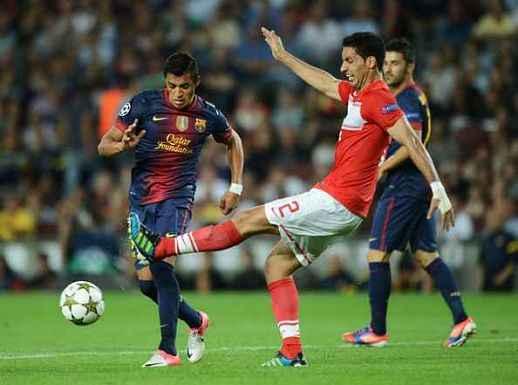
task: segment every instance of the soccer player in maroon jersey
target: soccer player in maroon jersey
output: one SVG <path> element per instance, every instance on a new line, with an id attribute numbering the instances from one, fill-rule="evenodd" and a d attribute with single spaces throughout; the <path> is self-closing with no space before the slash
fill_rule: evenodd
<path id="1" fill-rule="evenodd" d="M 378 164 L 391 136 L 408 149 L 410 157 L 430 184 L 433 194 L 428 213 L 429 217 L 438 207 L 443 217 L 444 227 L 449 228 L 453 223 L 454 217 L 451 204 L 428 153 L 405 118 L 394 97 L 382 79 L 381 71 L 385 54 L 384 42 L 380 37 L 371 33 L 356 33 L 343 39 L 341 72 L 347 80 L 339 80 L 328 73 L 304 62 L 286 51 L 281 40 L 274 32 L 262 27 L 262 33 L 274 57 L 310 85 L 331 98 L 347 104 L 347 114 L 341 125 L 335 155 L 335 162 L 328 175 L 308 192 L 274 201 L 236 214 L 232 219 L 214 226 L 209 226 L 172 238 L 160 237 L 149 231 L 134 218 L 131 222 L 130 235 L 143 255 L 150 260 L 159 260 L 168 256 L 201 251 L 226 249 L 256 234 L 267 233 L 280 235 L 281 239 L 268 256 L 264 270 L 273 310 L 282 339 L 281 349 L 274 358 L 265 362 L 264 366 L 298 367 L 308 365 L 303 356 L 300 336 L 298 294 L 292 274 L 302 266 L 306 266 L 323 252 L 333 237 L 351 234 L 359 226 L 368 212 L 375 192 Z"/>
<path id="2" fill-rule="evenodd" d="M 380 174 L 386 173 L 387 177 L 383 185 L 384 189 L 374 211 L 367 258 L 369 263 L 369 299 L 371 307 L 371 320 L 368 326 L 343 334 L 343 340 L 354 345 L 365 345 L 379 347 L 386 345 L 389 339 L 387 332 L 386 319 L 391 286 L 390 257 L 394 250 L 404 251 L 407 247 L 411 249 L 420 265 L 429 273 L 451 312 L 454 326 L 448 338 L 444 343 L 445 347 L 461 346 L 476 330 L 476 325 L 473 319 L 466 314 L 461 296 L 454 278 L 449 268 L 439 256 L 436 239 L 436 222 L 434 217 L 426 218 L 430 198 L 428 182 L 408 158 L 407 148 L 401 146 L 396 140 L 391 140 L 385 159 L 378 170 Z M 431 134 L 430 112 L 425 94 L 414 82 L 413 77 L 415 54 L 413 46 L 405 39 L 394 39 L 387 42 L 384 66 L 384 77 L 406 117 L 426 146 Z"/>
<path id="3" fill-rule="evenodd" d="M 196 61 L 189 54 L 178 52 L 168 57 L 164 67 L 165 89 L 142 91 L 122 106 L 114 126 L 102 138 L 98 150 L 101 155 L 109 156 L 135 148 L 135 164 L 133 168 L 129 195 L 130 217 L 135 217 L 148 228 L 163 236 L 181 235 L 189 224 L 196 186 L 198 161 L 204 144 L 209 136 L 226 146 L 231 173 L 232 185 L 219 201 L 222 214 L 227 215 L 237 206 L 242 189 L 243 151 L 240 137 L 230 126 L 222 112 L 195 93 L 200 78 Z M 179 365 L 180 361 L 175 344 L 178 317 L 186 322 L 190 328 L 186 353 L 190 362 L 195 362 L 202 358 L 204 347 L 203 335 L 208 326 L 207 314 L 192 309 L 181 296 L 174 268 L 174 257 L 150 262 L 141 257 L 135 264 L 141 292 L 158 304 L 161 336 L 161 341 L 157 350 L 143 366 L 152 367 Z M 138 250 L 132 250 L 137 258 Z"/>

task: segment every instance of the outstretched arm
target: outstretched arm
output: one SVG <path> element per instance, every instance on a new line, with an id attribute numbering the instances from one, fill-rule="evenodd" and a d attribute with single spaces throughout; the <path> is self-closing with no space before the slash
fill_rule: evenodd
<path id="1" fill-rule="evenodd" d="M 219 206 L 225 216 L 227 215 L 235 209 L 239 202 L 243 187 L 242 186 L 242 180 L 244 159 L 244 155 L 242 143 L 240 136 L 236 131 L 232 130 L 231 129 L 232 135 L 230 139 L 226 144 L 227 148 L 227 156 L 231 174 L 231 186 L 221 199 Z"/>
<path id="2" fill-rule="evenodd" d="M 329 73 L 319 68 L 313 66 L 301 60 L 287 51 L 284 47 L 281 39 L 273 30 L 269 30 L 265 27 L 261 27 L 262 33 L 266 42 L 269 46 L 272 52 L 273 57 L 280 62 L 285 65 L 309 85 L 323 93 L 329 97 L 339 101 L 341 100 L 338 90 L 338 85 L 341 81 Z"/>
<path id="3" fill-rule="evenodd" d="M 429 183 L 433 194 L 427 217 L 430 219 L 434 211 L 438 208 L 442 215 L 442 227 L 447 230 L 454 225 L 454 213 L 453 208 L 439 177 L 432 160 L 428 152 L 413 129 L 407 121 L 405 117 L 401 117 L 392 127 L 388 129 L 388 133 L 401 144 L 406 147 L 410 157 L 416 166 L 421 172 Z"/>

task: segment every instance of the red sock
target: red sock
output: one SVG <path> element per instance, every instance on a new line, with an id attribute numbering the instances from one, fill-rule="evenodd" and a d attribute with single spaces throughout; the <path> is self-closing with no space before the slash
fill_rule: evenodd
<path id="1" fill-rule="evenodd" d="M 174 237 L 162 237 L 157 246 L 155 252 L 155 258 L 159 260 L 175 255 L 179 255 L 187 253 L 222 250 L 238 244 L 244 240 L 243 236 L 239 232 L 232 220 L 229 220 L 222 223 L 201 228 L 197 230 Z"/>
<path id="2" fill-rule="evenodd" d="M 299 311 L 298 292 L 294 281 L 291 277 L 272 282 L 267 286 L 271 296 L 273 312 L 282 338 L 282 342 L 281 353 L 285 356 L 291 359 L 295 358 L 302 350 L 300 338 L 299 325 Z"/>

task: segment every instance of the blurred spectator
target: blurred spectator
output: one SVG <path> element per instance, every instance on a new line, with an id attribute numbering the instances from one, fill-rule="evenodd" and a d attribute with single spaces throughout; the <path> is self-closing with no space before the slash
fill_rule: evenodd
<path id="1" fill-rule="evenodd" d="M 431 292 L 433 286 L 433 282 L 428 274 L 422 269 L 413 256 L 413 253 L 408 249 L 402 253 L 398 263 L 398 275 L 393 284 L 395 290 L 404 291 L 416 291 Z"/>
<path id="2" fill-rule="evenodd" d="M 49 268 L 48 255 L 40 251 L 37 256 L 37 273 L 27 284 L 30 289 L 57 289 L 57 276 L 55 272 Z"/>
<path id="3" fill-rule="evenodd" d="M 296 47 L 301 56 L 314 63 L 321 63 L 333 54 L 337 53 L 340 48 L 340 43 L 343 38 L 340 26 L 336 21 L 328 17 L 328 5 L 326 0 L 320 0 L 315 2 L 310 6 L 306 20 L 302 24 L 296 38 Z M 314 43 L 318 41 L 318 45 Z"/>
<path id="4" fill-rule="evenodd" d="M 5 290 L 14 289 L 12 290 L 22 289 L 26 286 L 21 279 L 14 273 L 8 265 L 6 261 L 4 256 L 0 253 L 0 293 Z"/>
<path id="5" fill-rule="evenodd" d="M 232 285 L 232 288 L 239 290 L 253 290 L 264 289 L 266 284 L 264 276 L 262 271 L 257 268 L 254 263 L 254 258 L 252 254 L 249 249 L 245 247 L 241 251 L 240 257 L 241 263 L 239 271 L 234 277 Z"/>
<path id="6" fill-rule="evenodd" d="M 378 33 L 379 27 L 374 17 L 374 11 L 369 0 L 355 0 L 351 16 L 345 20 L 342 24 L 341 29 L 341 35 L 346 36 L 356 32 L 369 32 Z"/>
<path id="7" fill-rule="evenodd" d="M 22 239 L 33 235 L 36 228 L 36 217 L 32 210 L 23 204 L 23 199 L 17 195 L 10 195 L 5 197 L 2 208 L 0 211 L 0 241 L 13 241 Z"/>
<path id="8" fill-rule="evenodd" d="M 443 41 L 448 40 L 448 42 L 457 48 L 461 48 L 469 38 L 472 27 L 472 21 L 470 17 L 470 13 L 467 5 L 468 1 L 464 0 L 449 0 L 447 7 L 447 12 L 437 23 L 437 41 Z"/>
<path id="9" fill-rule="evenodd" d="M 516 266 L 518 262 L 518 239 L 505 231 L 502 227 L 503 215 L 494 208 L 488 217 L 487 233 L 483 240 L 480 257 L 480 263 L 483 275 L 482 290 L 487 291 L 512 291 L 514 286 Z"/>
<path id="10" fill-rule="evenodd" d="M 327 290 L 338 291 L 342 291 L 346 292 L 353 291 L 357 288 L 357 284 L 354 278 L 350 272 L 348 272 L 342 261 L 341 257 L 338 255 L 330 255 L 328 258 L 327 273 L 320 282 L 320 287 Z"/>
<path id="11" fill-rule="evenodd" d="M 202 254 L 202 265 L 196 273 L 195 282 L 195 287 L 196 291 L 206 294 L 214 290 L 220 290 L 226 288 L 226 284 L 224 279 L 220 272 L 214 267 L 214 257 L 213 253 L 208 252 Z"/>
<path id="12" fill-rule="evenodd" d="M 517 30 L 511 18 L 505 11 L 502 2 L 504 0 L 488 0 L 487 12 L 483 15 L 475 25 L 473 29 L 473 34 L 475 38 L 482 40 L 486 40 L 504 38 L 508 38 Z"/>
<path id="13" fill-rule="evenodd" d="M 60 214 L 60 239 L 62 246 L 62 253 L 65 257 L 65 268 L 67 272 L 74 274 L 110 274 L 116 271 L 119 261 L 120 246 L 118 234 L 120 230 L 113 221 L 121 221 L 123 217 L 119 212 L 111 215 L 112 209 L 110 198 L 114 197 L 113 193 L 109 187 L 103 187 L 105 176 L 97 179 L 96 185 L 90 194 L 78 189 L 63 205 Z M 86 204 L 94 204 L 89 209 Z M 100 195 L 95 195 L 101 191 L 105 191 Z"/>

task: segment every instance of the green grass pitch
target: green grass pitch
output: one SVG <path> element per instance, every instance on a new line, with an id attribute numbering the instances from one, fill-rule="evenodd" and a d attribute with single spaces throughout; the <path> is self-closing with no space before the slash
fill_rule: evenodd
<path id="1" fill-rule="evenodd" d="M 228 293 L 209 295 L 186 293 L 185 297 L 195 306 L 208 312 L 213 322 L 208 331 L 206 356 L 198 364 L 190 364 L 185 357 L 186 327 L 180 324 L 177 341 L 184 361 L 180 367 L 147 369 L 140 367 L 158 343 L 157 317 L 154 305 L 136 292 L 105 292 L 106 314 L 95 324 L 84 327 L 75 326 L 63 318 L 58 308 L 58 293 L 0 295 L 0 385 L 74 384 L 154 385 L 271 384 L 293 385 L 304 384 L 418 385 L 433 384 L 518 384 L 518 296 L 469 295 L 464 298 L 467 309 L 475 318 L 480 332 L 463 347 L 447 350 L 440 345 L 449 332 L 451 319 L 439 295 L 395 295 L 391 298 L 389 315 L 390 345 L 382 349 L 346 347 L 340 340 L 341 333 L 364 325 L 368 318 L 368 301 L 365 295 L 350 295 L 301 293 L 301 328 L 306 357 L 311 365 L 306 368 L 261 368 L 260 364 L 273 356 L 280 342 L 271 314 L 269 298 L 266 293 Z"/>

